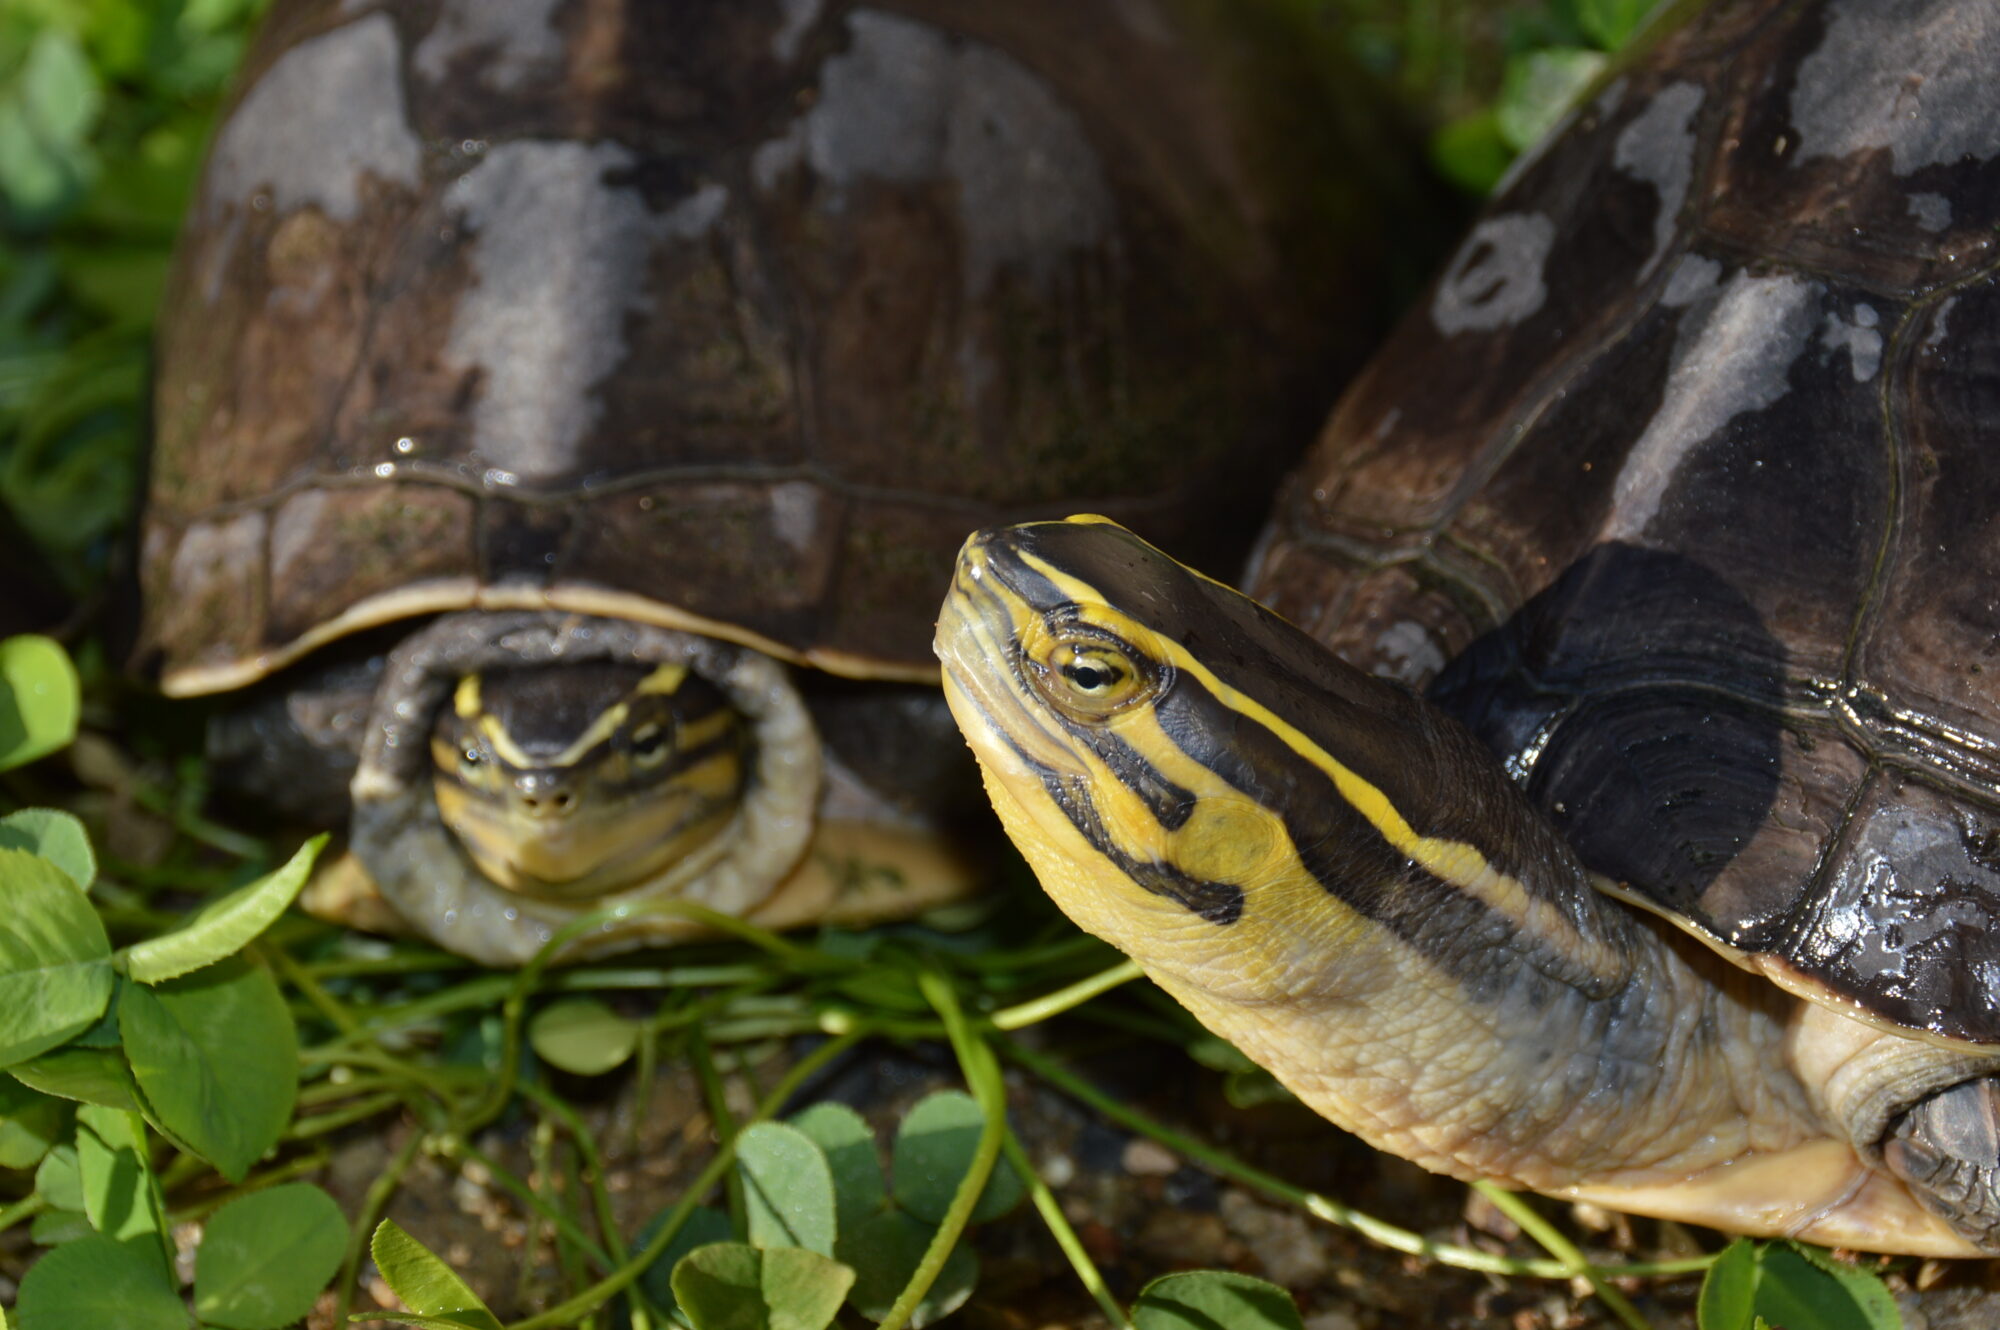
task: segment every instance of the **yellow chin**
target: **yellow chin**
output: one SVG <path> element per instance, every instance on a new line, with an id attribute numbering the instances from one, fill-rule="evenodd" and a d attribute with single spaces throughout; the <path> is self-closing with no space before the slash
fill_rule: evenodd
<path id="1" fill-rule="evenodd" d="M 495 884 L 509 891 L 545 899 L 586 900 L 608 895 L 670 875 L 683 876 L 707 866 L 725 849 L 734 805 L 702 807 L 703 801 L 667 794 L 608 807 L 586 808 L 559 818 L 539 818 L 469 795 L 464 788 L 439 779 L 435 785 L 439 813 L 482 873 Z"/>

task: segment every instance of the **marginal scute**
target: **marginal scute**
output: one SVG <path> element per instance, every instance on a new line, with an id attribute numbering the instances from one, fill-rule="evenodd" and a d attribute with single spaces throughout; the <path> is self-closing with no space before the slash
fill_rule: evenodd
<path id="1" fill-rule="evenodd" d="M 165 629 L 201 635 L 210 641 L 201 663 L 220 662 L 243 652 L 251 645 L 249 635 L 265 609 L 261 572 L 267 523 L 262 513 L 253 512 L 215 521 L 197 523 L 182 531 L 169 559 L 161 548 L 146 575 L 146 594 L 153 603 L 161 605 Z"/>
<path id="2" fill-rule="evenodd" d="M 1954 1039 L 2000 1044 L 2000 815 L 1970 808 L 1929 784 L 1889 773 L 1878 773 L 1863 794 L 1822 886 L 1787 936 L 1769 948 L 1891 1021 Z"/>
<path id="3" fill-rule="evenodd" d="M 1810 892 L 1831 844 L 1835 844 L 1870 770 L 1863 755 L 1842 735 L 1787 727 L 1779 730 L 1770 803 L 1763 819 L 1723 862 L 1697 898 L 1668 898 L 1651 891 L 1658 905 L 1698 922 L 1701 929 L 1746 952 L 1767 950 L 1791 931 L 1800 912 L 1810 908 Z"/>
<path id="4" fill-rule="evenodd" d="M 319 621 L 311 609 L 333 594 L 352 594 L 361 599 L 450 574 L 461 568 L 473 545 L 474 504 L 465 494 L 429 486 L 389 485 L 299 492 L 276 509 L 272 522 L 270 581 L 272 614 L 277 635 L 303 635 Z"/>

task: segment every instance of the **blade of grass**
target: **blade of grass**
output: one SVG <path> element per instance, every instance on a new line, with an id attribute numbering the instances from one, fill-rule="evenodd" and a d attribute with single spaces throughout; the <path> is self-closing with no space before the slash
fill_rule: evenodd
<path id="1" fill-rule="evenodd" d="M 1038 998 L 994 1012 L 988 1019 L 993 1028 L 1009 1031 L 1035 1024 L 1072 1009 L 1105 992 L 1144 976 L 1136 961 L 1127 960 Z"/>
<path id="2" fill-rule="evenodd" d="M 1575 1275 L 1586 1279 L 1594 1293 L 1629 1330 L 1653 1330 L 1648 1322 L 1619 1290 L 1611 1286 L 1587 1260 L 1576 1246 L 1518 1194 L 1486 1181 L 1472 1183 L 1475 1189 Z"/>
<path id="3" fill-rule="evenodd" d="M 997 1062 L 989 1048 L 970 1028 L 951 984 L 939 974 L 927 971 L 918 976 L 920 988 L 940 1016 L 972 1093 L 985 1116 L 968 1168 L 912 1276 L 879 1324 L 881 1330 L 903 1330 L 937 1277 L 960 1238 L 999 1157 L 1006 1128 L 1004 1090 Z"/>
<path id="4" fill-rule="evenodd" d="M 1031 1201 L 1082 1284 L 1100 1308 L 1114 1330 L 1132 1330 L 1130 1322 L 1110 1292 L 1101 1273 L 1089 1256 L 1048 1185 L 1032 1164 L 1014 1132 L 1009 1127 L 1003 1135 L 1002 1146 L 1006 1156 L 1024 1182 Z"/>

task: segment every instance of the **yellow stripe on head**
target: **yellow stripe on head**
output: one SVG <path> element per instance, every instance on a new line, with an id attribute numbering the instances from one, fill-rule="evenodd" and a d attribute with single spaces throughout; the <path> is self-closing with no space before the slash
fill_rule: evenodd
<path id="1" fill-rule="evenodd" d="M 645 678 L 634 690 L 634 695 L 671 695 L 676 694 L 689 675 L 689 667 L 684 664 L 666 664 L 660 666 Z"/>

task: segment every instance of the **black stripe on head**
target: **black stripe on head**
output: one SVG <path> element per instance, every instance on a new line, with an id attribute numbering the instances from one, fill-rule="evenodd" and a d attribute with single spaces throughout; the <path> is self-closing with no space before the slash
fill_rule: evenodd
<path id="1" fill-rule="evenodd" d="M 1235 923 L 1244 907 L 1244 891 L 1234 884 L 1196 878 L 1168 864 L 1138 860 L 1123 851 L 1109 832 L 1083 781 L 1048 767 L 1028 754 L 1004 727 L 988 718 L 987 730 L 1002 741 L 1041 782 L 1049 796 L 1089 844 L 1114 865 L 1117 870 L 1148 891 L 1176 902 L 1208 922 L 1224 926 Z M 1185 801 L 1171 830 L 1184 824 L 1194 800 L 1183 790 Z"/>
<path id="2" fill-rule="evenodd" d="M 648 673 L 644 667 L 609 661 L 577 661 L 546 665 L 490 670 L 480 677 L 480 708 L 494 719 L 523 752 L 534 758 L 549 758 L 564 751 L 579 738 L 604 711 L 624 700 Z"/>
<path id="3" fill-rule="evenodd" d="M 1089 747 L 1102 760 L 1119 782 L 1141 800 L 1158 823 L 1169 832 L 1181 831 L 1195 810 L 1196 798 L 1193 793 L 1173 783 L 1129 744 L 1115 734 L 1101 727 L 1093 727 L 1051 710 L 1048 715 L 1064 727 L 1078 744 Z"/>
<path id="4" fill-rule="evenodd" d="M 1182 751 L 1253 800 L 1278 812 L 1303 867 L 1329 895 L 1390 931 L 1444 973 L 1454 976 L 1476 1001 L 1491 1000 L 1497 990 L 1535 984 L 1523 972 L 1533 970 L 1563 986 L 1596 992 L 1603 979 L 1576 961 L 1524 934 L 1513 920 L 1404 855 L 1339 790 L 1325 771 L 1293 750 L 1273 732 L 1212 696 L 1200 682 L 1183 673 L 1156 707 L 1162 729 Z M 1546 880 L 1565 886 L 1545 894 L 1593 913 L 1592 930 L 1617 939 L 1631 923 L 1615 906 L 1594 918 L 1599 901 L 1554 835 L 1544 829 L 1510 789 L 1505 804 L 1470 812 L 1491 814 L 1491 829 L 1500 837 L 1519 829 L 1543 832 L 1547 840 Z M 1521 968 L 1495 963 L 1492 952 L 1512 951 L 1526 963 Z M 1521 828 L 1507 814 L 1519 812 Z"/>
<path id="5" fill-rule="evenodd" d="M 1399 852 L 1339 790 L 1326 772 L 1290 748 L 1270 730 L 1215 698 L 1199 681 L 1183 674 L 1159 701 L 1156 713 L 1164 733 L 1187 755 L 1255 802 L 1279 814 L 1301 864 L 1323 890 L 1357 913 L 1385 927 L 1437 963 L 1446 964 L 1464 951 L 1467 937 L 1485 937 L 1487 945 L 1511 925 Z"/>

